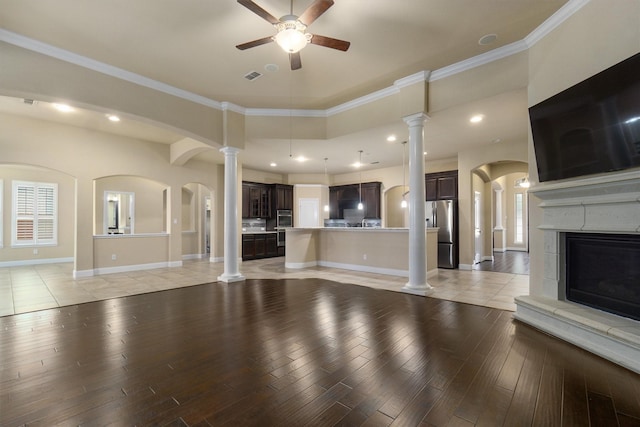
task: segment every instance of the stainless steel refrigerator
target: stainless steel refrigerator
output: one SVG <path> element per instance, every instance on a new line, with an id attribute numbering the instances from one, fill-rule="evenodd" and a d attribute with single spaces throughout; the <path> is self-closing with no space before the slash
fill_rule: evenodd
<path id="1" fill-rule="evenodd" d="M 457 204 L 455 200 L 441 200 L 439 201 L 427 201 L 425 206 L 426 216 L 426 227 L 439 227 L 438 236 L 438 268 L 458 268 L 458 255 Z"/>

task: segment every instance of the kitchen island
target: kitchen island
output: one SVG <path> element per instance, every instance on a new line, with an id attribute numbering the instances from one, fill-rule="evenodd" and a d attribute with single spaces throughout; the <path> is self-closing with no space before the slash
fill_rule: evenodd
<path id="1" fill-rule="evenodd" d="M 285 267 L 295 269 L 321 266 L 390 275 L 408 277 L 409 273 L 408 247 L 409 243 L 409 230 L 405 228 L 330 228 L 295 228 L 287 229 L 287 249 L 285 257 Z M 426 247 L 427 257 L 426 262 L 428 275 L 437 273 L 438 248 L 437 244 L 438 228 L 429 228 L 425 230 L 427 240 Z"/>

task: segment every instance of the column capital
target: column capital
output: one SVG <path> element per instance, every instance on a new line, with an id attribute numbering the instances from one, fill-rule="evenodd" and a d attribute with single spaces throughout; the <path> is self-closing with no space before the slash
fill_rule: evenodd
<path id="1" fill-rule="evenodd" d="M 218 150 L 226 155 L 236 154 L 240 152 L 242 150 L 238 148 L 230 146 L 225 146 L 221 148 Z"/>
<path id="2" fill-rule="evenodd" d="M 414 114 L 413 114 L 406 116 L 403 117 L 403 121 L 409 125 L 417 125 L 422 124 L 422 123 L 430 118 L 426 113 L 422 112 Z"/>

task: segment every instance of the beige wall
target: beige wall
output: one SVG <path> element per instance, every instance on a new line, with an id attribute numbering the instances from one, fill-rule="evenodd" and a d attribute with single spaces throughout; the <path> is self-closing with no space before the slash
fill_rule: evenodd
<path id="1" fill-rule="evenodd" d="M 223 139 L 223 115 L 221 110 L 190 101 L 132 83 L 2 42 L 0 42 L 0 55 L 2 62 L 0 69 L 0 94 L 53 102 L 64 100 L 76 106 L 107 112 L 118 111 L 122 119 L 132 119 L 141 118 L 158 126 L 215 146 L 221 146 Z"/>
<path id="2" fill-rule="evenodd" d="M 529 107 L 603 70 L 640 51 L 640 1 L 629 1 L 592 0 L 565 22 L 529 49 L 529 82 L 528 91 Z M 531 194 L 529 202 L 530 291 L 530 295 L 543 295 L 544 248 L 543 241 L 543 232 L 536 228 L 542 223 L 542 213 L 539 207 L 540 200 Z M 537 179 L 537 170 L 530 132 L 528 150 L 531 161 L 529 165 L 529 176 L 534 186 Z"/>
<path id="3" fill-rule="evenodd" d="M 160 233 L 164 231 L 166 219 L 163 215 L 164 211 L 163 204 L 163 195 L 166 185 L 152 180 L 135 176 L 113 176 L 95 179 L 95 234 L 104 234 L 104 208 L 105 192 L 117 192 L 134 193 L 134 216 L 133 220 L 134 234 L 155 233 Z"/>
<path id="4" fill-rule="evenodd" d="M 64 220 L 70 217 L 72 222 L 59 230 L 59 239 L 69 237 L 71 244 L 64 240 L 63 256 L 48 250 L 39 254 L 48 258 L 76 255 L 76 271 L 93 271 L 95 262 L 101 257 L 94 257 L 94 229 L 101 234 L 103 210 L 97 208 L 97 200 L 102 200 L 104 189 L 100 183 L 102 178 L 121 180 L 115 190 L 128 191 L 132 189 L 136 192 L 136 233 L 161 232 L 167 229 L 163 218 L 165 209 L 178 224 L 170 229 L 169 246 L 158 260 L 174 262 L 182 259 L 181 233 L 182 229 L 181 194 L 183 185 L 192 182 L 200 183 L 216 191 L 223 186 L 223 166 L 191 160 L 183 166 L 174 166 L 169 163 L 169 146 L 68 126 L 0 113 L 0 149 L 5 163 L 22 164 L 60 171 L 61 176 L 67 176 L 61 195 Z M 223 244 L 216 241 L 214 257 L 222 257 Z M 168 206 L 164 205 L 163 191 L 164 187 L 172 197 Z M 2 254 L 12 260 L 20 260 L 20 256 L 6 255 L 7 251 Z M 111 244 L 129 244 L 121 239 Z M 221 198 L 215 206 L 221 211 Z M 133 180 L 123 179 L 125 177 L 138 177 Z M 55 150 L 42 149 L 55 146 Z M 94 180 L 97 184 L 94 190 Z"/>

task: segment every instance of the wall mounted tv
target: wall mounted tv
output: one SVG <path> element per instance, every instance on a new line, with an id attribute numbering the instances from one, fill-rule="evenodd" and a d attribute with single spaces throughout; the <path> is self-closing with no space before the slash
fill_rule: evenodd
<path id="1" fill-rule="evenodd" d="M 538 171 L 540 182 L 556 180 L 620 170 L 640 166 L 640 53 L 639 53 L 529 108 L 529 112 Z"/>

